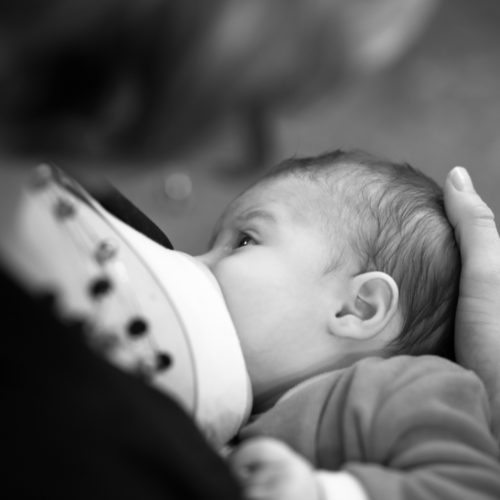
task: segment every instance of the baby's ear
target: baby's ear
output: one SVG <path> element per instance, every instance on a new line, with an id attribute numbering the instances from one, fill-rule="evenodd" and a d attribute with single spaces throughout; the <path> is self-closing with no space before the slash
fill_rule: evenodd
<path id="1" fill-rule="evenodd" d="M 330 330 L 332 334 L 341 337 L 350 338 L 354 340 L 367 340 L 385 331 L 391 321 L 395 316 L 398 310 L 399 293 L 397 284 L 391 276 L 382 272 L 368 272 L 353 277 L 349 283 L 349 289 L 344 298 L 343 303 L 331 318 Z"/>

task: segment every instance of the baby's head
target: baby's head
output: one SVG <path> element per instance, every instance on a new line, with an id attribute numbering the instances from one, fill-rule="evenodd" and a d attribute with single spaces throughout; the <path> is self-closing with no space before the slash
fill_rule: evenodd
<path id="1" fill-rule="evenodd" d="M 433 354 L 453 358 L 453 333 L 460 272 L 460 257 L 451 226 L 445 215 L 442 190 L 431 178 L 405 163 L 395 163 L 358 150 L 352 151 L 337 150 L 317 157 L 287 160 L 273 169 L 265 178 L 272 179 L 290 176 L 314 183 L 320 188 L 316 213 L 331 233 L 332 266 L 341 266 L 353 261 L 357 263 L 359 274 L 374 271 L 386 273 L 394 279 L 399 291 L 399 308 L 403 322 L 400 334 L 384 349 L 387 354 Z M 339 231 L 344 251 L 339 254 Z"/>
<path id="2" fill-rule="evenodd" d="M 295 383 L 325 371 L 342 367 L 369 355 L 420 354 L 431 353 L 452 357 L 455 307 L 458 293 L 459 257 L 452 230 L 444 214 L 441 189 L 429 178 L 405 164 L 395 164 L 358 151 L 350 152 L 336 151 L 318 157 L 286 160 L 229 205 L 216 227 L 211 248 L 201 259 L 210 267 L 220 285 L 239 335 L 258 405 L 273 399 Z"/>

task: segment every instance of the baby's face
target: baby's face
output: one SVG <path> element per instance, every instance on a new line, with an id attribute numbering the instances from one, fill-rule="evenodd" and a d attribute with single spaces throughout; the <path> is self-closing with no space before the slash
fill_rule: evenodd
<path id="1" fill-rule="evenodd" d="M 341 272 L 326 272 L 330 257 L 331 246 L 321 231 L 321 226 L 308 215 L 301 213 L 299 199 L 315 195 L 304 191 L 315 188 L 293 178 L 286 178 L 259 183 L 230 204 L 217 224 L 211 249 L 198 258 L 210 267 L 220 286 L 240 339 L 256 399 L 271 398 L 295 383 L 315 373 L 317 368 L 331 361 L 330 340 L 324 317 L 326 290 L 331 290 L 332 280 L 338 280 L 338 286 L 342 286 Z"/>

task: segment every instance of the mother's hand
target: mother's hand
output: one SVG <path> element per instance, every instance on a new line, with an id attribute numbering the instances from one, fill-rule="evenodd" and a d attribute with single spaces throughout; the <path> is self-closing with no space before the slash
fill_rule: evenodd
<path id="1" fill-rule="evenodd" d="M 494 220 L 494 214 L 474 190 L 472 182 L 466 170 L 461 167 L 455 167 L 448 175 L 444 189 L 445 206 L 448 217 L 454 228 L 457 241 L 461 252 L 462 266 L 459 301 L 457 310 L 455 332 L 455 343 L 457 360 L 464 366 L 473 370 L 480 376 L 486 386 L 492 407 L 494 432 L 500 442 L 500 238 Z"/>

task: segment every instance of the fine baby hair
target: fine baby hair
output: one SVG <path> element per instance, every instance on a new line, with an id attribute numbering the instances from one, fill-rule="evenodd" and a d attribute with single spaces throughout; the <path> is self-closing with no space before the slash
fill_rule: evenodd
<path id="1" fill-rule="evenodd" d="M 321 214 L 320 221 L 333 238 L 339 239 L 339 235 L 345 243 L 343 249 L 332 256 L 332 269 L 342 264 L 347 257 L 357 259 L 359 274 L 371 271 L 385 272 L 395 280 L 399 288 L 399 306 L 403 319 L 402 331 L 387 347 L 385 355 L 406 354 L 434 354 L 454 359 L 453 337 L 455 310 L 457 301 L 460 270 L 460 258 L 451 227 L 445 215 L 442 190 L 434 180 L 406 163 L 398 163 L 379 158 L 360 150 L 343 151 L 339 149 L 316 157 L 292 158 L 280 163 L 265 176 L 264 181 L 287 175 L 293 175 L 318 185 L 324 195 L 315 200 L 300 200 L 303 210 L 313 209 Z"/>

